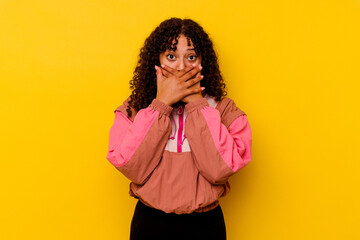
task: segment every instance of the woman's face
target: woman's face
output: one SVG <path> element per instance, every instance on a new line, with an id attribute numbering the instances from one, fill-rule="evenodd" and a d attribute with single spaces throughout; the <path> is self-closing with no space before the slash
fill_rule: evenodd
<path id="1" fill-rule="evenodd" d="M 192 64 L 198 65 L 201 64 L 201 56 L 198 56 L 195 51 L 193 45 L 192 41 L 190 41 L 191 46 L 188 46 L 187 38 L 183 35 L 180 35 L 178 39 L 178 43 L 176 46 L 176 51 L 170 50 L 167 49 L 164 53 L 160 54 L 160 64 L 162 65 L 166 65 L 176 70 L 181 70 L 188 66 Z"/>

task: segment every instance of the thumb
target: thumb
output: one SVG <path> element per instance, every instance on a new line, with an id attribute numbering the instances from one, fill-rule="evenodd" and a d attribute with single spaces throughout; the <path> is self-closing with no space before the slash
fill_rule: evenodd
<path id="1" fill-rule="evenodd" d="M 154 65 L 154 67 L 156 71 L 156 75 L 158 75 L 158 69 L 156 65 Z"/>
<path id="2" fill-rule="evenodd" d="M 155 66 L 156 74 L 158 79 L 163 79 L 162 73 L 160 67 L 159 68 L 156 64 Z"/>
<path id="3" fill-rule="evenodd" d="M 157 67 L 159 72 L 159 74 L 161 78 L 161 79 L 165 79 L 165 75 L 162 68 L 161 67 Z"/>

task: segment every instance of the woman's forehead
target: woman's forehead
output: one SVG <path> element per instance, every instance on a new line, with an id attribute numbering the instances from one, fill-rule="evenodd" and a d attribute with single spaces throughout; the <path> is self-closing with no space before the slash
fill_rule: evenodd
<path id="1" fill-rule="evenodd" d="M 201 54 L 199 49 L 196 48 L 196 45 L 195 47 L 191 38 L 183 34 L 181 34 L 176 37 L 170 37 L 167 42 L 169 42 L 168 43 L 165 49 L 161 51 L 161 54 L 163 54 L 166 52 L 172 51 L 177 52 L 179 45 L 180 41 L 182 46 L 186 45 L 188 47 L 187 50 L 194 50 L 196 54 Z M 177 43 L 176 45 L 174 44 Z M 173 41 L 170 41 L 171 40 Z"/>
<path id="2" fill-rule="evenodd" d="M 172 41 L 172 45 L 174 45 L 176 43 L 176 39 L 178 41 L 177 44 L 179 44 L 179 39 L 182 38 L 186 38 L 187 42 L 188 47 L 189 46 L 193 46 L 193 43 L 190 37 L 188 37 L 182 34 L 180 34 L 180 35 L 173 39 Z"/>

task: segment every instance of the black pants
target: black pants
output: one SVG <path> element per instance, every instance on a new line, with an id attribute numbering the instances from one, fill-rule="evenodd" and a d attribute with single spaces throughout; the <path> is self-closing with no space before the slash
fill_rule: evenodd
<path id="1" fill-rule="evenodd" d="M 139 200 L 138 200 L 131 223 L 130 240 L 149 240 L 153 239 L 160 240 L 164 239 L 169 240 L 179 239 L 184 240 L 199 240 L 203 239 L 210 240 L 226 240 L 226 228 L 223 213 L 220 205 L 210 211 L 199 213 L 194 212 L 189 214 L 166 213 L 160 210 L 149 207 L 144 204 Z"/>

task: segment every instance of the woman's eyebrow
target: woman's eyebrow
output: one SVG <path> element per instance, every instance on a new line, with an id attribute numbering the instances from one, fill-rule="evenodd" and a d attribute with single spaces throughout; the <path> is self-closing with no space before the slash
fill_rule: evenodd
<path id="1" fill-rule="evenodd" d="M 191 48 L 187 49 L 188 51 L 193 50 L 195 50 L 195 48 Z"/>

